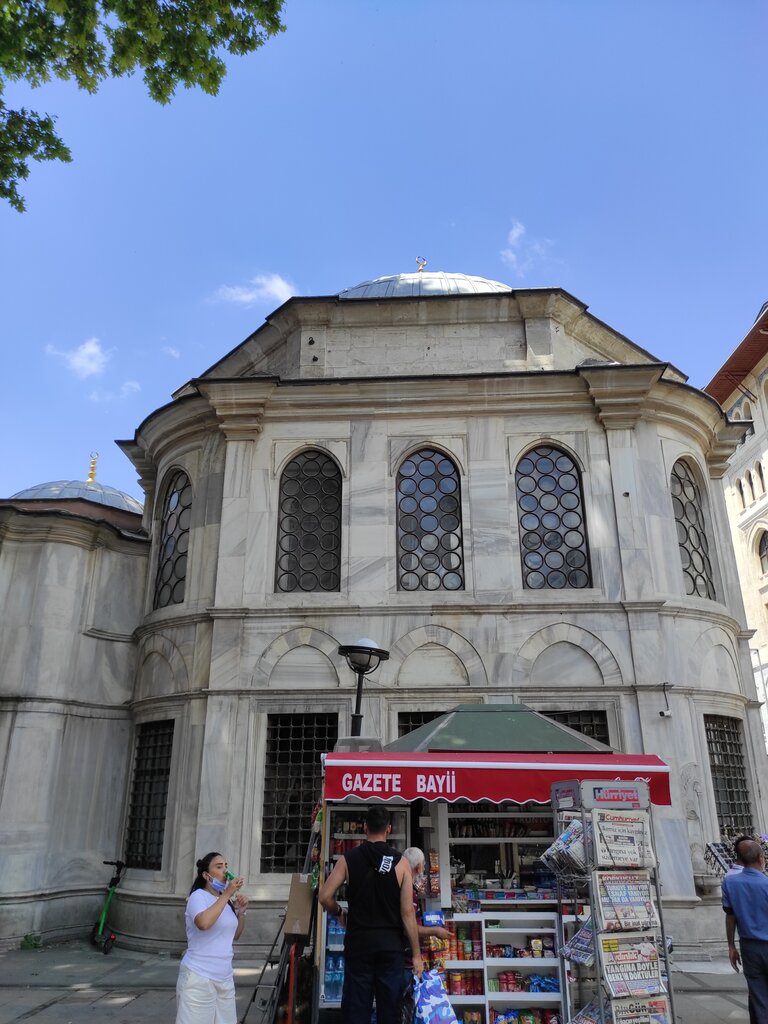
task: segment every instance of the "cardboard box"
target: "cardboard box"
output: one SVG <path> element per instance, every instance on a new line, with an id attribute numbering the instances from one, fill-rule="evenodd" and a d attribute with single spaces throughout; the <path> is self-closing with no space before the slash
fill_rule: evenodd
<path id="1" fill-rule="evenodd" d="M 293 940 L 309 938 L 313 903 L 315 895 L 311 887 L 311 876 L 307 874 L 294 874 L 291 878 L 290 890 L 284 929 L 286 938 Z"/>

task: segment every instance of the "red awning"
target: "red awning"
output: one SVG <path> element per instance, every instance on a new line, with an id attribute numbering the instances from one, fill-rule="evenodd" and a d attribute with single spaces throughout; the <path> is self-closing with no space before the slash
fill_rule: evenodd
<path id="1" fill-rule="evenodd" d="M 657 755 L 589 754 L 430 753 L 365 752 L 361 753 L 330 753 L 325 755 L 325 800 L 341 800 L 351 797 L 367 800 L 432 800 L 504 801 L 549 803 L 552 782 L 589 779 L 634 781 L 640 779 L 648 782 L 652 803 L 670 805 L 669 768 Z"/>

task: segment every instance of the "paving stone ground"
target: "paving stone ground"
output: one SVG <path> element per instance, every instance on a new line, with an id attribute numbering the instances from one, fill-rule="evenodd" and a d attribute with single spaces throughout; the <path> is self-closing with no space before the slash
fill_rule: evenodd
<path id="1" fill-rule="evenodd" d="M 85 942 L 73 942 L 29 951 L 14 950 L 0 953 L 0 1024 L 16 1024 L 28 1021 L 46 1024 L 173 1024 L 175 1017 L 175 989 L 178 959 L 125 950 L 118 946 L 106 957 Z M 741 975 L 734 974 L 726 960 L 709 963 L 675 963 L 672 976 L 678 1024 L 748 1024 L 746 983 Z M 249 1006 L 261 969 L 261 963 L 235 960 L 235 974 L 239 1019 Z M 250 1007 L 246 1024 L 264 1024 L 256 1003 Z"/>

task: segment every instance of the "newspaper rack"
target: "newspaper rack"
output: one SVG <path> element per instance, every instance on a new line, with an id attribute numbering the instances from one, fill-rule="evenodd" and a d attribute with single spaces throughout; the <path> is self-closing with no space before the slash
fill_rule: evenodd
<path id="1" fill-rule="evenodd" d="M 560 949 L 564 978 L 571 972 L 578 987 L 582 1009 L 576 1011 L 573 985 L 565 984 L 566 1021 L 593 1021 L 602 1024 L 671 1024 L 675 1020 L 668 952 L 664 936 L 662 904 L 648 788 L 644 781 L 591 780 L 556 783 L 551 787 L 556 840 L 542 858 L 557 878 L 559 902 L 564 921 L 572 920 L 577 928 Z M 589 920 L 580 919 L 577 907 L 589 905 Z M 570 917 L 562 909 L 569 906 L 575 911 Z"/>

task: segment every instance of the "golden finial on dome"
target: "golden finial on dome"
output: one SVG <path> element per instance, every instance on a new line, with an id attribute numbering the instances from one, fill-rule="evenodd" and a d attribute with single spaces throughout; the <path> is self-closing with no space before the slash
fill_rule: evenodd
<path id="1" fill-rule="evenodd" d="M 418 272 L 423 272 L 426 265 L 428 261 L 424 257 L 416 256 L 416 261 L 418 265 Z"/>
<path id="2" fill-rule="evenodd" d="M 90 453 L 90 460 L 89 473 L 87 479 L 87 483 L 94 483 L 96 480 L 96 467 L 99 453 L 95 451 Z"/>

